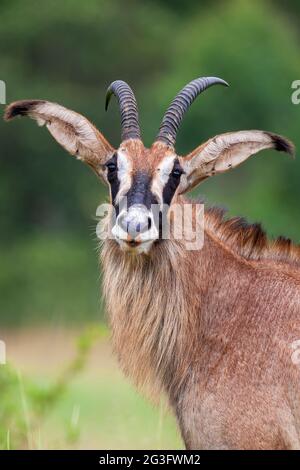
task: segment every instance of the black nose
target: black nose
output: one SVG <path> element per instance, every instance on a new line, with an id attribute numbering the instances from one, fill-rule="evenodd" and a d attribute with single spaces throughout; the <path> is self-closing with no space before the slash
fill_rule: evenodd
<path id="1" fill-rule="evenodd" d="M 147 217 L 144 222 L 140 223 L 139 222 L 136 226 L 136 232 L 140 233 L 144 233 L 145 232 L 151 228 L 152 222 L 150 217 Z"/>

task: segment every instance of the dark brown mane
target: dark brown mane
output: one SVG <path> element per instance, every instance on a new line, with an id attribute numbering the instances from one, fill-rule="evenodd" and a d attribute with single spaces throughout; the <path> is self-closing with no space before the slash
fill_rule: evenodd
<path id="1" fill-rule="evenodd" d="M 293 243 L 290 239 L 281 236 L 273 240 L 269 239 L 259 223 L 249 224 L 243 217 L 237 217 L 227 218 L 227 210 L 216 207 L 211 207 L 205 209 L 205 225 L 208 229 L 213 231 L 221 241 L 241 256 L 249 260 L 260 260 L 267 259 L 295 266 L 300 268 L 300 245 Z"/>

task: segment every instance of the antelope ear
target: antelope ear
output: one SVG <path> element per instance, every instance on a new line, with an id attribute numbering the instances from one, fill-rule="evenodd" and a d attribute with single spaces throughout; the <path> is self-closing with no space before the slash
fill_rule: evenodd
<path id="1" fill-rule="evenodd" d="M 93 125 L 88 119 L 77 113 L 55 103 L 39 100 L 23 100 L 12 103 L 6 107 L 4 118 L 6 120 L 10 120 L 17 116 L 28 116 L 36 120 L 39 126 L 46 125 L 49 131 L 59 144 L 67 150 L 70 154 L 75 155 L 77 159 L 81 160 L 92 168 L 96 174 L 105 178 L 104 173 L 104 164 L 113 154 L 115 150 L 107 141 L 104 137 Z"/>
<path id="2" fill-rule="evenodd" d="M 271 148 L 294 155 L 294 147 L 292 143 L 283 137 L 272 133 L 254 130 L 243 131 L 227 133 L 219 135 L 207 141 L 185 157 L 179 159 L 184 171 L 178 192 L 183 193 L 191 189 L 205 179 L 216 174 L 222 173 L 236 167 L 252 155 L 264 149 Z"/>

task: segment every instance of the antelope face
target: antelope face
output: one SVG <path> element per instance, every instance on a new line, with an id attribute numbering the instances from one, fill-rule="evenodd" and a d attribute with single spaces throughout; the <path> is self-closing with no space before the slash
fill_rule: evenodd
<path id="1" fill-rule="evenodd" d="M 106 178 L 110 188 L 111 203 L 114 209 L 113 225 L 111 232 L 121 249 L 138 253 L 148 253 L 154 242 L 158 242 L 162 237 L 163 224 L 167 224 L 168 209 L 175 197 L 183 170 L 175 151 L 156 141 L 150 149 L 146 149 L 140 140 L 131 139 L 124 142 L 114 154 L 106 163 Z"/>
<path id="2" fill-rule="evenodd" d="M 177 156 L 175 149 L 176 135 L 184 114 L 197 96 L 209 87 L 216 84 L 227 85 L 223 80 L 215 77 L 204 77 L 192 81 L 179 92 L 165 113 L 156 140 L 150 149 L 145 148 L 141 139 L 136 99 L 130 87 L 124 82 L 119 80 L 112 83 L 107 90 L 106 101 L 106 110 L 112 95 L 116 96 L 120 105 L 122 136 L 120 146 L 116 151 L 90 121 L 81 115 L 57 104 L 41 100 L 26 100 L 14 102 L 6 108 L 5 119 L 9 120 L 19 115 L 23 116 L 27 115 L 37 121 L 39 125 L 45 125 L 54 138 L 70 153 L 91 167 L 97 175 L 108 185 L 115 216 L 111 223 L 111 233 L 122 250 L 131 251 L 139 254 L 148 252 L 154 244 L 161 241 L 163 225 L 167 225 L 169 209 L 179 195 L 188 191 L 207 178 L 235 167 L 252 155 L 263 149 L 272 148 L 293 154 L 293 145 L 286 139 L 273 133 L 255 130 L 234 132 L 219 135 L 201 145 L 184 157 Z"/>

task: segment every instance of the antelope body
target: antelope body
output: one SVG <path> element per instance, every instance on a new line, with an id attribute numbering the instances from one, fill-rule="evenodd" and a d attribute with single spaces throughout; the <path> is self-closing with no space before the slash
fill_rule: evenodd
<path id="1" fill-rule="evenodd" d="M 174 148 L 177 131 L 184 114 L 197 96 L 210 85 L 227 83 L 219 79 L 210 77 L 195 80 L 182 89 L 166 112 L 157 138 L 150 149 L 146 149 L 141 140 L 136 101 L 132 91 L 125 82 L 116 81 L 108 88 L 107 105 L 112 94 L 117 97 L 121 109 L 122 143 L 116 151 L 86 118 L 57 104 L 39 100 L 18 101 L 8 106 L 5 117 L 10 119 L 17 115 L 28 115 L 47 127 L 56 140 L 68 151 L 89 165 L 109 187 L 112 209 L 104 224 L 110 236 L 103 242 L 102 257 L 104 277 L 104 292 L 112 330 L 113 344 L 123 370 L 141 387 L 166 394 L 177 419 L 185 445 L 191 449 L 300 449 L 300 365 L 292 359 L 296 343 L 300 338 L 300 266 L 299 248 L 283 238 L 270 242 L 258 225 L 248 225 L 241 218 L 227 219 L 219 209 L 208 209 L 200 222 L 192 212 L 193 223 L 204 231 L 204 245 L 196 251 L 187 249 L 185 237 L 177 240 L 172 231 L 168 239 L 162 238 L 162 224 L 174 228 L 173 207 L 184 208 L 189 202 L 183 195 L 206 178 L 234 167 L 262 149 L 271 148 L 293 153 L 292 144 L 281 136 L 261 131 L 242 131 L 220 135 L 200 146 L 185 157 L 178 156 Z M 159 222 L 154 217 L 153 206 L 160 207 Z M 121 205 L 126 197 L 126 208 Z"/>

